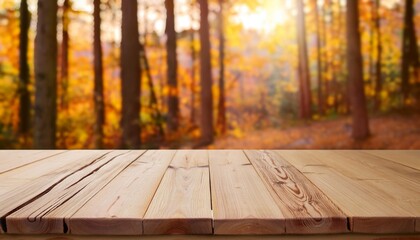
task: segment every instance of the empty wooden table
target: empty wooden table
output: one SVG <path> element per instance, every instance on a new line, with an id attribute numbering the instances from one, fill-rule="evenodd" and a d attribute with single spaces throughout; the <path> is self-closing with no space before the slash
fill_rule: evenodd
<path id="1" fill-rule="evenodd" d="M 142 234 L 141 239 L 197 239 L 206 238 L 269 239 L 303 237 L 315 239 L 357 238 L 361 239 L 394 237 L 417 238 L 420 233 L 420 151 L 406 151 L 294 150 L 71 150 L 1 150 L 0 155 L 0 214 L 1 218 L 0 239 L 45 239 L 59 237 L 70 239 L 98 239 L 135 238 Z"/>

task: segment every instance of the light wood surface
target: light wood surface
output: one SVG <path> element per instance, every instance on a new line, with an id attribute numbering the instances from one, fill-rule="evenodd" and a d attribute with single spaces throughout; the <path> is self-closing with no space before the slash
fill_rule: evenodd
<path id="1" fill-rule="evenodd" d="M 419 151 L 339 150 L 264 150 L 88 150 L 59 151 L 39 150 L 0 150 L 0 239 L 189 239 L 217 238 L 222 239 L 383 239 L 402 233 L 412 233 L 401 239 L 418 239 L 420 230 L 420 186 Z M 384 232 L 391 235 L 371 235 Z M 59 235 L 33 235 L 46 233 Z"/>
<path id="2" fill-rule="evenodd" d="M 53 233 L 62 233 L 67 231 L 67 219 L 73 214 L 110 181 L 131 163 L 141 156 L 144 151 L 112 151 L 112 152 L 90 165 L 78 170 L 64 178 L 47 191 L 39 193 L 35 198 L 31 199 L 31 202 L 21 207 L 6 217 L 7 233 L 23 233 L 30 234 Z"/>
<path id="3" fill-rule="evenodd" d="M 0 174 L 4 173 L 11 170 L 18 168 L 37 161 L 43 160 L 48 158 L 59 154 L 65 152 L 64 150 L 51 150 L 47 151 L 39 150 L 0 150 Z"/>
<path id="4" fill-rule="evenodd" d="M 213 150 L 209 152 L 209 157 L 211 181 L 212 202 L 214 218 L 214 234 L 278 234 L 285 233 L 285 218 L 268 190 L 247 158 L 243 151 L 237 150 Z"/>
<path id="5" fill-rule="evenodd" d="M 101 190 L 69 219 L 69 231 L 74 234 L 101 235 L 139 235 L 143 233 L 143 226 L 142 221 L 145 213 L 167 168 L 175 153 L 175 150 L 149 150 L 135 161 L 107 185 Z"/>
<path id="6" fill-rule="evenodd" d="M 208 155 L 206 150 L 195 151 L 187 150 L 178 150 L 170 164 L 148 209 L 144 218 L 144 234 L 212 234 L 212 215 L 211 208 Z"/>
<path id="7" fill-rule="evenodd" d="M 31 199 L 36 198 L 37 195 L 49 189 L 59 180 L 71 174 L 78 169 L 85 167 L 90 164 L 94 163 L 99 158 L 108 153 L 109 152 L 97 151 L 76 151 L 64 153 L 58 156 L 49 158 L 48 161 L 40 161 L 0 174 L 0 216 L 4 216 L 15 209 L 26 203 L 30 203 Z"/>
<path id="8" fill-rule="evenodd" d="M 269 189 L 273 189 L 274 198 L 286 218 L 286 233 L 297 233 L 301 234 L 308 233 L 342 233 L 347 232 L 347 220 L 345 215 L 314 185 L 300 172 L 293 166 L 278 155 L 274 155 L 266 151 L 246 150 L 246 154 Z"/>
<path id="9" fill-rule="evenodd" d="M 362 152 L 365 152 L 385 159 L 391 161 L 410 167 L 420 170 L 420 150 L 365 150 Z"/>
<path id="10" fill-rule="evenodd" d="M 349 159 L 336 151 L 324 151 L 320 150 L 302 151 L 285 151 L 273 151 L 273 154 L 278 154 L 296 167 L 318 187 L 349 217 L 349 224 L 352 231 L 366 233 L 414 232 L 415 220 L 412 213 L 400 205 L 398 200 L 388 196 L 392 195 L 392 188 L 388 189 L 389 194 L 386 194 L 387 190 L 378 188 L 378 184 L 390 184 L 390 181 L 376 171 L 368 168 L 367 165 L 358 166 L 355 161 Z M 377 185 L 372 184 L 374 181 Z"/>

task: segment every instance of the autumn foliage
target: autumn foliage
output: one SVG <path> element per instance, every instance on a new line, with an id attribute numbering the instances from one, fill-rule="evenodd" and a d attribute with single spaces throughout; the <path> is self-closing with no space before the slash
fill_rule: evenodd
<path id="1" fill-rule="evenodd" d="M 239 147 L 241 142 L 250 148 L 266 147 L 293 148 L 292 142 L 307 139 L 316 139 L 312 145 L 304 143 L 304 148 L 339 148 L 337 141 L 322 140 L 320 129 L 327 131 L 329 125 L 347 139 L 343 147 L 376 147 L 381 140 L 377 131 L 387 131 L 375 124 L 396 125 L 418 117 L 415 112 L 420 101 L 420 60 L 419 56 L 420 0 L 346 0 L 256 0 L 141 0 L 76 0 L 1 0 L 0 5 L 0 148 L 121 148 Z M 298 134 L 288 144 L 281 134 Z M 368 139 L 368 143 L 346 144 L 354 138 L 359 140 Z M 305 137 L 304 128 L 318 126 L 309 135 Z M 404 112 L 404 121 L 395 116 L 395 112 Z M 330 123 L 331 119 L 336 119 L 345 129 Z M 270 140 L 273 144 L 266 143 L 262 138 Z M 328 133 L 325 138 L 334 139 Z M 285 143 L 276 146 L 276 141 Z"/>

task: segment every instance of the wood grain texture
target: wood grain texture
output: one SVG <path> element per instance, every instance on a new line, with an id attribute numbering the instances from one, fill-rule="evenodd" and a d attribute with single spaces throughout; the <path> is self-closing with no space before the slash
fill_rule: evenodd
<path id="1" fill-rule="evenodd" d="M 57 181 L 76 170 L 89 164 L 107 153 L 103 151 L 80 151 L 76 150 L 70 152 L 64 153 L 58 156 L 53 156 L 45 160 L 32 163 L 0 174 L 0 212 L 2 231 L 6 229 L 6 224 L 5 219 L 6 215 L 12 212 L 24 203 L 29 201 L 53 185 Z"/>
<path id="2" fill-rule="evenodd" d="M 324 234 L 302 235 L 239 235 L 228 236 L 226 235 L 221 236 L 219 235 L 170 235 L 148 236 L 92 236 L 70 235 L 59 235 L 55 234 L 43 235 L 0 235 L 0 240 L 140 240 L 211 240 L 215 239 L 220 240 L 307 240 L 380 240 L 418 240 L 420 236 L 419 234 L 388 234 L 384 235 L 376 234 L 358 234 L 353 233 L 349 234 Z"/>
<path id="3" fill-rule="evenodd" d="M 143 229 L 142 220 L 147 209 L 165 172 L 175 153 L 175 150 L 149 150 L 130 165 L 101 190 L 69 219 L 69 232 L 73 234 L 102 235 L 138 235 L 143 234 Z"/>
<path id="4" fill-rule="evenodd" d="M 124 169 L 141 156 L 144 151 L 128 151 L 116 150 L 104 156 L 93 163 L 83 168 L 77 170 L 63 178 L 48 189 L 33 198 L 6 216 L 7 232 L 12 233 L 39 234 L 46 233 L 62 233 L 67 232 L 68 220 L 74 213 Z"/>
<path id="5" fill-rule="evenodd" d="M 177 151 L 168 168 L 145 215 L 143 222 L 144 230 L 144 234 L 212 234 L 212 219 L 208 160 L 208 153 L 204 150 L 197 151 L 187 150 Z"/>
<path id="6" fill-rule="evenodd" d="M 239 150 L 211 150 L 209 156 L 212 200 L 214 223 L 214 234 L 280 234 L 285 233 L 285 218 L 272 196 L 243 152 Z"/>
<path id="7" fill-rule="evenodd" d="M 75 150 L 70 152 L 64 153 L 58 156 L 51 157 L 44 161 L 40 161 L 0 174 L 0 216 L 3 217 L 9 212 L 23 204 L 49 188 L 58 181 L 67 175 L 96 161 L 102 156 L 109 152 L 103 151 L 98 151 L 94 150 L 90 151 L 82 150 L 84 151 Z"/>
<path id="8" fill-rule="evenodd" d="M 51 150 L 47 151 L 41 150 L 0 150 L 0 174 L 7 172 L 12 170 L 38 161 L 43 160 L 48 158 L 65 152 L 65 150 Z"/>
<path id="9" fill-rule="evenodd" d="M 297 233 L 301 234 L 322 233 L 342 233 L 347 232 L 347 218 L 329 199 L 298 170 L 278 155 L 271 154 L 267 151 L 246 150 L 245 152 L 249 159 L 268 188 L 273 190 L 273 194 L 277 204 L 286 218 L 286 233 Z"/>
<path id="10" fill-rule="evenodd" d="M 362 235 L 357 233 L 392 233 L 412 233 L 406 239 L 420 236 L 420 171 L 417 166 L 418 151 L 387 151 L 365 150 L 360 151 L 338 150 L 283 151 L 229 150 L 153 150 L 149 151 L 107 150 L 42 151 L 35 150 L 15 151 L 0 150 L 0 202 L 1 239 L 97 239 L 107 239 L 106 235 L 115 235 L 108 239 L 130 239 L 134 233 L 138 238 L 142 234 L 170 234 L 166 236 L 141 236 L 142 239 L 195 239 L 199 238 L 240 239 L 299 239 L 303 238 L 324 239 L 351 239 L 355 237 L 365 239 L 386 239 L 388 235 Z M 352 234 L 317 235 L 321 233 L 336 233 L 345 230 L 346 217 Z M 67 235 L 39 235 L 45 237 L 14 235 L 9 234 L 57 234 Z M 198 236 L 171 234 L 208 234 Z M 70 234 L 83 234 L 92 236 L 75 236 Z M 282 234 L 275 236 L 263 235 Z"/>
<path id="11" fill-rule="evenodd" d="M 304 174 L 321 190 L 349 217 L 350 225 L 350 229 L 355 232 L 370 233 L 391 233 L 414 232 L 415 219 L 412 214 L 401 206 L 398 201 L 386 194 L 384 190 L 377 187 L 373 182 L 384 184 L 390 184 L 390 181 L 367 168 L 367 165 L 361 166 L 355 165 L 353 161 L 345 158 L 333 151 L 289 151 L 286 150 L 282 151 L 271 151 L 275 154 L 279 154 Z M 389 190 L 391 194 L 393 190 Z"/>
<path id="12" fill-rule="evenodd" d="M 420 170 L 420 150 L 364 150 L 363 152 L 367 153 L 395 162 L 415 169 Z"/>
<path id="13" fill-rule="evenodd" d="M 417 169 L 402 163 L 404 158 L 391 158 L 400 160 L 396 161 L 388 161 L 387 159 L 361 151 L 355 151 L 343 150 L 334 152 L 344 157 L 346 162 L 350 160 L 355 167 L 366 169 L 366 171 L 370 171 L 371 176 L 383 177 L 386 180 L 382 181 L 373 180 L 368 183 L 379 190 L 386 200 L 391 205 L 397 205 L 411 213 L 413 217 L 416 217 L 416 221 L 415 225 L 416 229 L 419 223 L 420 209 L 420 170 Z"/>

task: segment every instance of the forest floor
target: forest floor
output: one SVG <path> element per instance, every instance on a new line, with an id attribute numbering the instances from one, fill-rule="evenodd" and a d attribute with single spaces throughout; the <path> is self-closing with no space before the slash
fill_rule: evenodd
<path id="1" fill-rule="evenodd" d="M 229 136 L 217 138 L 214 144 L 208 147 L 218 149 L 420 149 L 420 113 L 411 113 L 395 113 L 384 115 L 378 115 L 370 117 L 370 125 L 371 135 L 368 139 L 361 141 L 356 141 L 351 138 L 351 134 L 352 126 L 350 117 L 344 117 L 332 120 L 302 122 L 281 128 L 272 128 L 245 132 L 242 137 L 237 137 Z"/>

